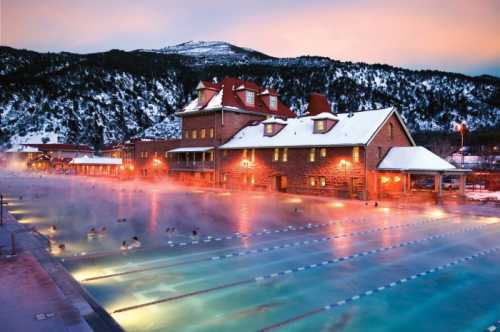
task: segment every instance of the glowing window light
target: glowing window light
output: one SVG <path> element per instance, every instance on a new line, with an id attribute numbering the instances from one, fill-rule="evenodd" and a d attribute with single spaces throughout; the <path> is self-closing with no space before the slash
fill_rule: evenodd
<path id="1" fill-rule="evenodd" d="M 386 176 L 382 176 L 381 179 L 381 183 L 382 183 L 384 184 L 389 182 L 390 180 L 390 178 Z"/>
<path id="2" fill-rule="evenodd" d="M 398 183 L 399 181 L 400 183 L 401 179 L 399 176 L 395 176 L 394 178 L 394 182 Z"/>

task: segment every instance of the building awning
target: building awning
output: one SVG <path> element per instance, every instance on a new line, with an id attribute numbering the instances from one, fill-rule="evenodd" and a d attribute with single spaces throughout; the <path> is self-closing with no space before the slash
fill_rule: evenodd
<path id="1" fill-rule="evenodd" d="M 213 149 L 213 147 L 181 147 L 183 148 L 178 148 L 167 151 L 170 153 L 174 153 L 191 152 L 205 152 Z"/>
<path id="2" fill-rule="evenodd" d="M 387 154 L 377 167 L 377 170 L 382 171 L 409 171 L 422 173 L 429 172 L 448 172 L 453 173 L 466 172 L 470 170 L 457 168 L 442 158 L 423 147 L 419 146 L 414 146 L 410 147 L 392 147 Z"/>
<path id="3" fill-rule="evenodd" d="M 120 158 L 101 157 L 99 156 L 89 156 L 91 157 L 84 155 L 86 156 L 74 158 L 70 163 L 70 164 L 75 165 L 122 165 L 122 159 Z"/>

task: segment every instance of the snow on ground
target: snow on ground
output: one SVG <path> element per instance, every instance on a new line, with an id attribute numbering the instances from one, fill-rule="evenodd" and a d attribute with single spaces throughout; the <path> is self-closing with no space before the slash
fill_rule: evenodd
<path id="1" fill-rule="evenodd" d="M 500 191 L 494 191 L 496 192 L 488 191 L 475 191 L 473 192 L 466 192 L 466 194 L 467 198 L 475 200 L 482 200 L 491 199 L 495 200 L 500 201 Z"/>
<path id="2" fill-rule="evenodd" d="M 45 143 L 50 144 L 59 143 L 58 141 L 59 135 L 55 133 L 51 132 L 32 132 L 24 136 L 15 135 L 11 137 L 10 142 L 12 145 L 27 144 L 40 144 Z"/>

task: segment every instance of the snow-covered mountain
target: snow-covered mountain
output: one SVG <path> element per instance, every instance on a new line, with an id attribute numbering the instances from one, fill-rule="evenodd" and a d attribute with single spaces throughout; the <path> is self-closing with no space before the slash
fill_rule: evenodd
<path id="1" fill-rule="evenodd" d="M 451 73 L 432 71 L 414 71 L 385 65 L 343 62 L 321 57 L 275 58 L 256 51 L 222 42 L 188 42 L 156 50 L 140 50 L 127 52 L 116 50 L 96 54 L 43 53 L 0 47 L 0 144 L 7 145 L 36 137 L 50 139 L 57 137 L 60 142 L 88 143 L 97 146 L 136 137 L 177 137 L 180 133 L 178 123 L 173 114 L 193 97 L 195 86 L 199 80 L 219 80 L 227 75 L 251 80 L 279 91 L 283 100 L 299 115 L 305 110 L 309 93 L 315 91 L 325 93 L 337 111 L 359 110 L 396 105 L 414 133 L 423 130 L 450 131 L 454 121 L 467 120 L 472 130 L 483 129 L 498 133 L 500 116 L 500 79 L 486 76 L 474 77 Z"/>

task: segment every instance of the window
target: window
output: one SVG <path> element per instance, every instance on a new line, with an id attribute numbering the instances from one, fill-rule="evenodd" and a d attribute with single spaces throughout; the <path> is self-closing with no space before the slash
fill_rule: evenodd
<path id="1" fill-rule="evenodd" d="M 382 157 L 382 147 L 377 147 L 377 155 L 378 159 L 381 159 Z"/>
<path id="2" fill-rule="evenodd" d="M 274 150 L 273 157 L 273 161 L 275 161 L 275 162 L 279 160 L 279 148 L 275 148 Z"/>
<path id="3" fill-rule="evenodd" d="M 320 187 L 325 187 L 326 185 L 326 178 L 322 176 L 320 177 L 319 178 L 319 183 Z"/>
<path id="4" fill-rule="evenodd" d="M 209 136 L 210 138 L 214 138 L 214 128 L 210 128 L 209 131 Z"/>
<path id="5" fill-rule="evenodd" d="M 195 129 L 194 128 L 191 132 L 191 138 L 193 139 L 197 139 L 197 130 Z"/>
<path id="6" fill-rule="evenodd" d="M 265 132 L 267 135 L 271 135 L 273 132 L 273 125 L 271 124 L 266 124 L 265 127 Z"/>
<path id="7" fill-rule="evenodd" d="M 389 135 L 390 139 L 393 139 L 394 135 L 394 125 L 391 123 L 389 123 Z"/>
<path id="8" fill-rule="evenodd" d="M 189 132 L 190 131 L 186 130 L 184 132 L 184 137 L 185 139 L 189 139 Z"/>
<path id="9" fill-rule="evenodd" d="M 315 177 L 309 177 L 309 186 L 311 187 L 315 187 L 316 185 L 316 181 Z"/>
<path id="10" fill-rule="evenodd" d="M 222 177 L 222 182 L 227 182 L 227 174 L 224 173 Z"/>
<path id="11" fill-rule="evenodd" d="M 315 159 L 316 152 L 316 148 L 310 148 L 309 155 L 309 162 L 314 162 L 316 158 Z"/>
<path id="12" fill-rule="evenodd" d="M 243 183 L 246 184 L 248 183 L 248 178 L 247 174 L 244 174 L 243 177 Z"/>
<path id="13" fill-rule="evenodd" d="M 323 120 L 316 120 L 316 130 L 319 132 L 323 132 L 325 129 L 325 121 Z"/>
<path id="14" fill-rule="evenodd" d="M 168 159 L 169 158 L 168 153 L 168 151 L 165 151 L 164 155 L 165 159 Z"/>
<path id="15" fill-rule="evenodd" d="M 324 158 L 327 156 L 327 149 L 323 147 L 324 148 L 320 148 L 320 155 L 323 159 Z"/>
<path id="16" fill-rule="evenodd" d="M 251 156 L 250 160 L 251 162 L 255 162 L 255 149 L 251 149 Z"/>
<path id="17" fill-rule="evenodd" d="M 250 180 L 250 182 L 253 186 L 255 183 L 255 176 L 256 175 L 252 174 Z"/>
<path id="18" fill-rule="evenodd" d="M 284 148 L 283 151 L 282 158 L 282 162 L 287 162 L 288 160 L 288 148 Z"/>
<path id="19" fill-rule="evenodd" d="M 278 108 L 278 101 L 277 96 L 270 96 L 270 109 L 273 110 L 277 110 Z"/>
<path id="20" fill-rule="evenodd" d="M 254 92 L 250 91 L 246 91 L 245 94 L 246 104 L 249 105 L 253 106 L 254 104 L 255 95 Z"/>
<path id="21" fill-rule="evenodd" d="M 213 161 L 214 159 L 214 153 L 215 152 L 211 151 L 209 153 L 209 161 Z"/>
<path id="22" fill-rule="evenodd" d="M 247 158 L 247 154 L 248 156 L 247 149 L 243 149 L 243 156 L 242 157 L 245 161 Z"/>
<path id="23" fill-rule="evenodd" d="M 143 159 L 147 159 L 148 157 L 148 152 L 146 151 L 141 151 L 140 153 L 140 157 Z"/>
<path id="24" fill-rule="evenodd" d="M 358 163 L 359 161 L 359 147 L 355 146 L 357 147 L 353 147 L 352 154 L 352 160 L 354 163 Z"/>
<path id="25" fill-rule="evenodd" d="M 200 132 L 200 137 L 201 139 L 205 139 L 206 137 L 206 129 L 204 128 L 202 128 Z"/>

